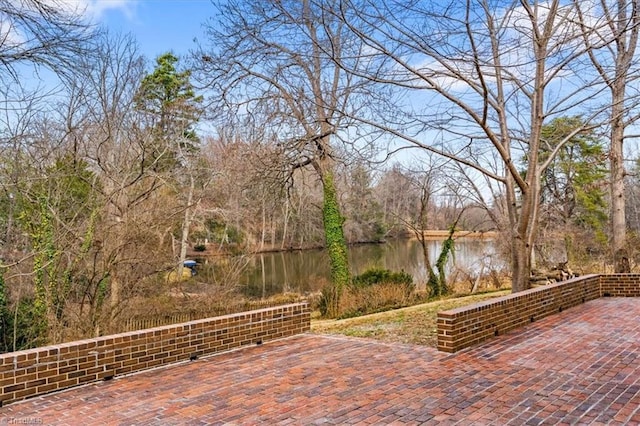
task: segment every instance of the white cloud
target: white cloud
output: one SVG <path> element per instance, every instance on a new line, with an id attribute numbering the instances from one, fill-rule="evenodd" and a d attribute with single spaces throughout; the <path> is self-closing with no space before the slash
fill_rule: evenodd
<path id="1" fill-rule="evenodd" d="M 62 11 L 69 14 L 83 16 L 88 22 L 99 23 L 107 11 L 118 11 L 130 20 L 134 20 L 137 5 L 140 0 L 39 0 L 44 4 Z M 24 32 L 25 29 L 16 24 L 11 14 L 0 12 L 0 48 L 5 49 L 20 49 L 20 46 L 27 42 Z M 19 11 L 23 9 L 30 12 L 34 12 L 32 3 L 22 1 L 15 9 Z"/>
<path id="2" fill-rule="evenodd" d="M 89 21 L 96 22 L 100 21 L 106 12 L 111 11 L 119 11 L 128 19 L 134 19 L 138 0 L 44 0 L 52 6 L 58 7 L 70 13 L 74 13 L 84 15 Z"/>
<path id="3" fill-rule="evenodd" d="M 95 19 L 99 20 L 105 12 L 112 10 L 117 10 L 124 14 L 129 19 L 134 19 L 137 4 L 137 0 L 83 0 L 88 3 L 87 12 Z"/>

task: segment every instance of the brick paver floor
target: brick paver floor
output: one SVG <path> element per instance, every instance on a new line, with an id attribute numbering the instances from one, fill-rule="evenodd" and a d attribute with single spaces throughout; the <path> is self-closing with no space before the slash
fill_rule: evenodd
<path id="1" fill-rule="evenodd" d="M 539 321 L 517 331 L 498 337 L 483 345 L 451 355 L 427 347 L 382 343 L 371 340 L 342 337 L 304 335 L 224 354 L 40 397 L 0 408 L 0 424 L 27 420 L 41 424 L 124 424 L 147 425 L 210 424 L 462 424 L 528 425 L 545 424 L 640 424 L 640 299 L 608 298 L 595 300 Z"/>

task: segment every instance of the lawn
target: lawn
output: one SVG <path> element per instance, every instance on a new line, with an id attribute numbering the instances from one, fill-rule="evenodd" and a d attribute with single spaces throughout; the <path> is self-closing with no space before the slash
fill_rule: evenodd
<path id="1" fill-rule="evenodd" d="M 386 342 L 392 342 L 416 344 L 436 347 L 437 335 L 437 312 L 471 304 L 510 293 L 510 289 L 488 293 L 440 300 L 400 309 L 389 311 L 353 318 L 338 320 L 314 320 L 311 324 L 311 332 L 319 334 L 339 334 L 348 336 L 372 338 Z"/>

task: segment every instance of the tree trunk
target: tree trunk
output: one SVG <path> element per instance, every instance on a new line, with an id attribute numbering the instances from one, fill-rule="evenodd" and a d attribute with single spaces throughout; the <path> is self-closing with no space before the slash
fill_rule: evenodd
<path id="1" fill-rule="evenodd" d="M 512 225 L 515 221 L 515 228 L 512 227 L 511 245 L 512 251 L 512 292 L 516 293 L 530 288 L 530 279 L 532 264 L 533 250 L 537 231 L 539 207 L 540 189 L 540 172 L 539 168 L 529 166 L 526 190 L 521 190 L 521 205 L 518 209 L 515 196 L 511 197 L 512 203 L 509 207 L 511 217 L 517 218 L 517 220 L 512 220 Z"/>
<path id="2" fill-rule="evenodd" d="M 480 267 L 480 270 L 475 280 L 471 290 L 471 294 L 475 294 L 477 291 L 484 272 L 484 266 L 485 268 L 484 259 Z"/>
<path id="3" fill-rule="evenodd" d="M 265 243 L 266 235 L 266 202 L 264 198 L 264 196 L 262 200 L 261 211 L 262 218 L 261 225 L 261 234 L 259 250 L 261 252 L 263 252 Z"/>
<path id="4" fill-rule="evenodd" d="M 264 300 L 265 297 L 266 291 L 266 274 L 264 258 L 264 255 L 265 254 L 261 253 L 259 254 L 260 258 L 261 271 L 262 291 L 261 296 Z"/>
<path id="5" fill-rule="evenodd" d="M 512 271 L 513 275 L 512 280 L 512 292 L 514 293 L 526 290 L 530 285 L 530 250 L 527 250 L 526 243 L 522 237 L 518 235 L 512 239 Z"/>
<path id="6" fill-rule="evenodd" d="M 117 308 L 120 302 L 120 292 L 121 288 L 120 281 L 117 276 L 118 275 L 115 271 L 111 276 L 110 285 L 110 296 L 111 318 L 112 320 L 115 319 Z"/>
<path id="7" fill-rule="evenodd" d="M 324 196 L 323 203 L 323 219 L 327 250 L 330 258 L 331 274 L 332 281 L 338 291 L 338 295 L 342 288 L 349 283 L 350 278 L 348 262 L 346 241 L 344 236 L 343 227 L 344 219 L 340 211 L 333 173 L 331 170 L 325 170 L 322 177 L 323 189 Z"/>
<path id="8" fill-rule="evenodd" d="M 271 250 L 275 249 L 276 245 L 277 223 L 272 213 L 270 216 L 269 224 L 271 233 L 270 242 L 270 248 Z"/>
<path id="9" fill-rule="evenodd" d="M 289 215 L 289 199 L 285 200 L 285 209 L 283 221 L 283 228 L 281 246 L 281 250 L 284 250 L 286 243 L 287 233 L 288 229 Z M 275 239 L 274 241 L 274 246 L 275 244 Z"/>
<path id="10" fill-rule="evenodd" d="M 187 198 L 187 202 L 185 207 L 184 218 L 182 226 L 181 235 L 180 250 L 179 263 L 177 273 L 178 280 L 181 280 L 183 276 L 184 263 L 186 259 L 187 248 L 188 246 L 189 231 L 191 219 L 191 207 L 193 200 L 195 185 L 193 176 L 191 174 L 190 179 L 189 191 Z"/>
<path id="11" fill-rule="evenodd" d="M 432 282 L 432 280 L 437 280 L 437 278 L 433 271 L 432 264 L 431 266 L 429 255 L 428 243 L 424 234 L 424 230 L 420 230 L 417 232 L 415 232 L 416 236 L 419 240 L 421 246 L 423 258 L 424 265 L 428 275 L 428 282 Z"/>
<path id="12" fill-rule="evenodd" d="M 614 266 L 615 273 L 630 273 L 630 268 L 626 244 L 626 226 L 625 207 L 624 178 L 625 174 L 623 158 L 623 139 L 624 125 L 623 121 L 624 95 L 624 86 L 618 83 L 614 83 L 613 92 L 611 136 L 610 161 L 611 176 L 610 180 L 612 239 L 611 243 Z"/>

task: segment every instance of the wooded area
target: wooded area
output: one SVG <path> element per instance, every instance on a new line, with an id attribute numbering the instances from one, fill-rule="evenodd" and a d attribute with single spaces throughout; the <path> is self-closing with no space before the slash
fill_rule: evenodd
<path id="1" fill-rule="evenodd" d="M 605 265 L 616 272 L 628 272 L 638 264 L 637 240 L 640 229 L 640 155 L 637 148 L 639 0 L 555 1 L 519 1 L 229 0 L 211 5 L 211 19 L 203 23 L 208 37 L 185 58 L 169 52 L 156 58 L 144 58 L 132 37 L 88 25 L 81 16 L 53 0 L 0 1 L 0 33 L 0 318 L 0 350 L 12 350 L 107 332 L 143 298 L 151 295 L 171 299 L 166 273 L 176 269 L 179 277 L 188 252 L 228 255 L 326 246 L 331 258 L 333 304 L 350 281 L 346 244 L 420 235 L 426 229 L 500 232 L 501 249 L 510 261 L 513 292 L 526 289 L 534 266 L 562 262 Z"/>

